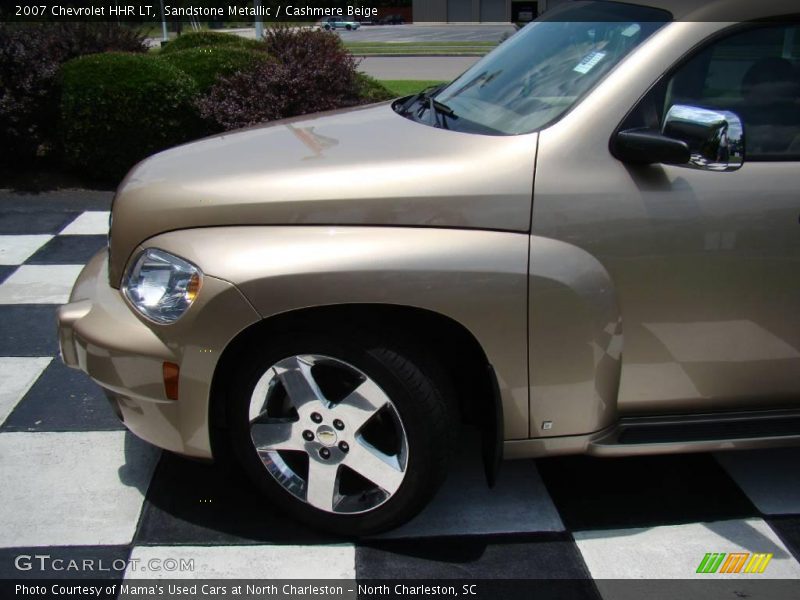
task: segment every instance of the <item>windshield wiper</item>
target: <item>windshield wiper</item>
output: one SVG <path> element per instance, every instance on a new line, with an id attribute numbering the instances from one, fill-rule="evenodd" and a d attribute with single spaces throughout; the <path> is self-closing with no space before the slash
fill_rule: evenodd
<path id="1" fill-rule="evenodd" d="M 439 85 L 430 86 L 413 95 L 400 106 L 398 112 L 404 115 L 408 114 L 413 106 L 421 100 L 427 100 L 434 94 L 441 90 L 446 84 L 437 84 Z"/>
<path id="2" fill-rule="evenodd" d="M 431 86 L 410 97 L 395 109 L 398 113 L 405 116 L 411 113 L 415 105 L 421 105 L 416 116 L 419 120 L 423 111 L 427 109 L 431 116 L 431 124 L 436 127 L 448 128 L 446 121 L 438 119 L 440 114 L 450 118 L 457 118 L 454 111 L 450 107 L 432 97 L 444 88 L 448 84 L 444 83 L 435 86 Z"/>
<path id="3" fill-rule="evenodd" d="M 441 122 L 441 127 L 447 129 L 447 123 L 445 119 L 439 120 L 439 114 L 443 115 L 450 118 L 457 118 L 452 108 L 430 96 L 427 99 L 428 105 L 428 109 L 432 118 L 432 125 L 435 127 L 439 127 Z"/>

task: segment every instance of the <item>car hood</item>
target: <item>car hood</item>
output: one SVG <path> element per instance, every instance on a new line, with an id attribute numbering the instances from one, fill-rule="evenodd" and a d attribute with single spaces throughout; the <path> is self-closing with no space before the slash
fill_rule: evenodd
<path id="1" fill-rule="evenodd" d="M 111 282 L 118 286 L 124 267 L 136 247 L 147 239 L 163 232 L 198 227 L 233 225 L 386 225 L 528 231 L 537 135 L 491 136 L 462 133 L 429 126 L 399 116 L 388 103 L 285 120 L 208 138 L 156 154 L 137 165 L 120 185 L 114 202 L 111 235 Z"/>

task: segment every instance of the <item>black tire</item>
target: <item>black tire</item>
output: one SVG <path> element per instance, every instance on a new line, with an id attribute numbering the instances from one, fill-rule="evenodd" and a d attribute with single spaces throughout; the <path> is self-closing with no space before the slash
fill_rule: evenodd
<path id="1" fill-rule="evenodd" d="M 349 31 L 352 30 L 352 26 L 350 25 L 346 25 L 346 29 Z"/>
<path id="2" fill-rule="evenodd" d="M 271 337 L 267 343 L 240 357 L 239 367 L 234 374 L 227 398 L 227 418 L 230 441 L 234 454 L 250 478 L 272 502 L 297 519 L 316 528 L 347 536 L 361 536 L 381 532 L 398 526 L 416 515 L 431 499 L 445 478 L 449 459 L 459 427 L 447 381 L 440 373 L 436 364 L 419 351 L 400 346 L 386 345 L 367 336 L 347 336 L 301 333 Z M 250 433 L 250 400 L 257 383 L 270 368 L 286 358 L 300 355 L 315 355 L 332 358 L 352 365 L 376 383 L 389 398 L 402 422 L 407 442 L 407 454 L 405 474 L 397 490 L 380 505 L 367 511 L 354 514 L 326 512 L 293 495 L 270 473 L 257 452 Z M 305 460 L 310 461 L 308 453 L 299 452 Z"/>

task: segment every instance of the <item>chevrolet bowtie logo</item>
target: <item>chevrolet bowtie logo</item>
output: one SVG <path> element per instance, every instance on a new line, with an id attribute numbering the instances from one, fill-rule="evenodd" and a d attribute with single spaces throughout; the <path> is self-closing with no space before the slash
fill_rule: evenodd
<path id="1" fill-rule="evenodd" d="M 317 438 L 319 442 L 326 446 L 330 446 L 334 444 L 337 438 L 336 434 L 332 431 L 326 430 L 322 430 L 317 432 Z"/>

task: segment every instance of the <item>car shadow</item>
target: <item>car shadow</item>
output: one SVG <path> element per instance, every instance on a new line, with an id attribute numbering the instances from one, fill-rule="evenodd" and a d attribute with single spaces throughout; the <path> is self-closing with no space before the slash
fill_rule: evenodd
<path id="1" fill-rule="evenodd" d="M 153 473 L 163 451 L 138 438 L 129 431 L 125 431 L 124 446 L 124 455 L 125 461 L 118 469 L 118 475 L 120 482 L 124 485 L 135 488 L 145 497 L 151 482 Z"/>
<path id="2" fill-rule="evenodd" d="M 134 543 L 140 545 L 198 545 L 221 544 L 229 545 L 259 543 L 280 544 L 323 544 L 340 543 L 346 540 L 312 530 L 288 516 L 266 500 L 238 467 L 230 464 L 220 464 L 197 461 L 178 456 L 169 452 L 163 452 L 156 468 L 148 490 Z"/>

